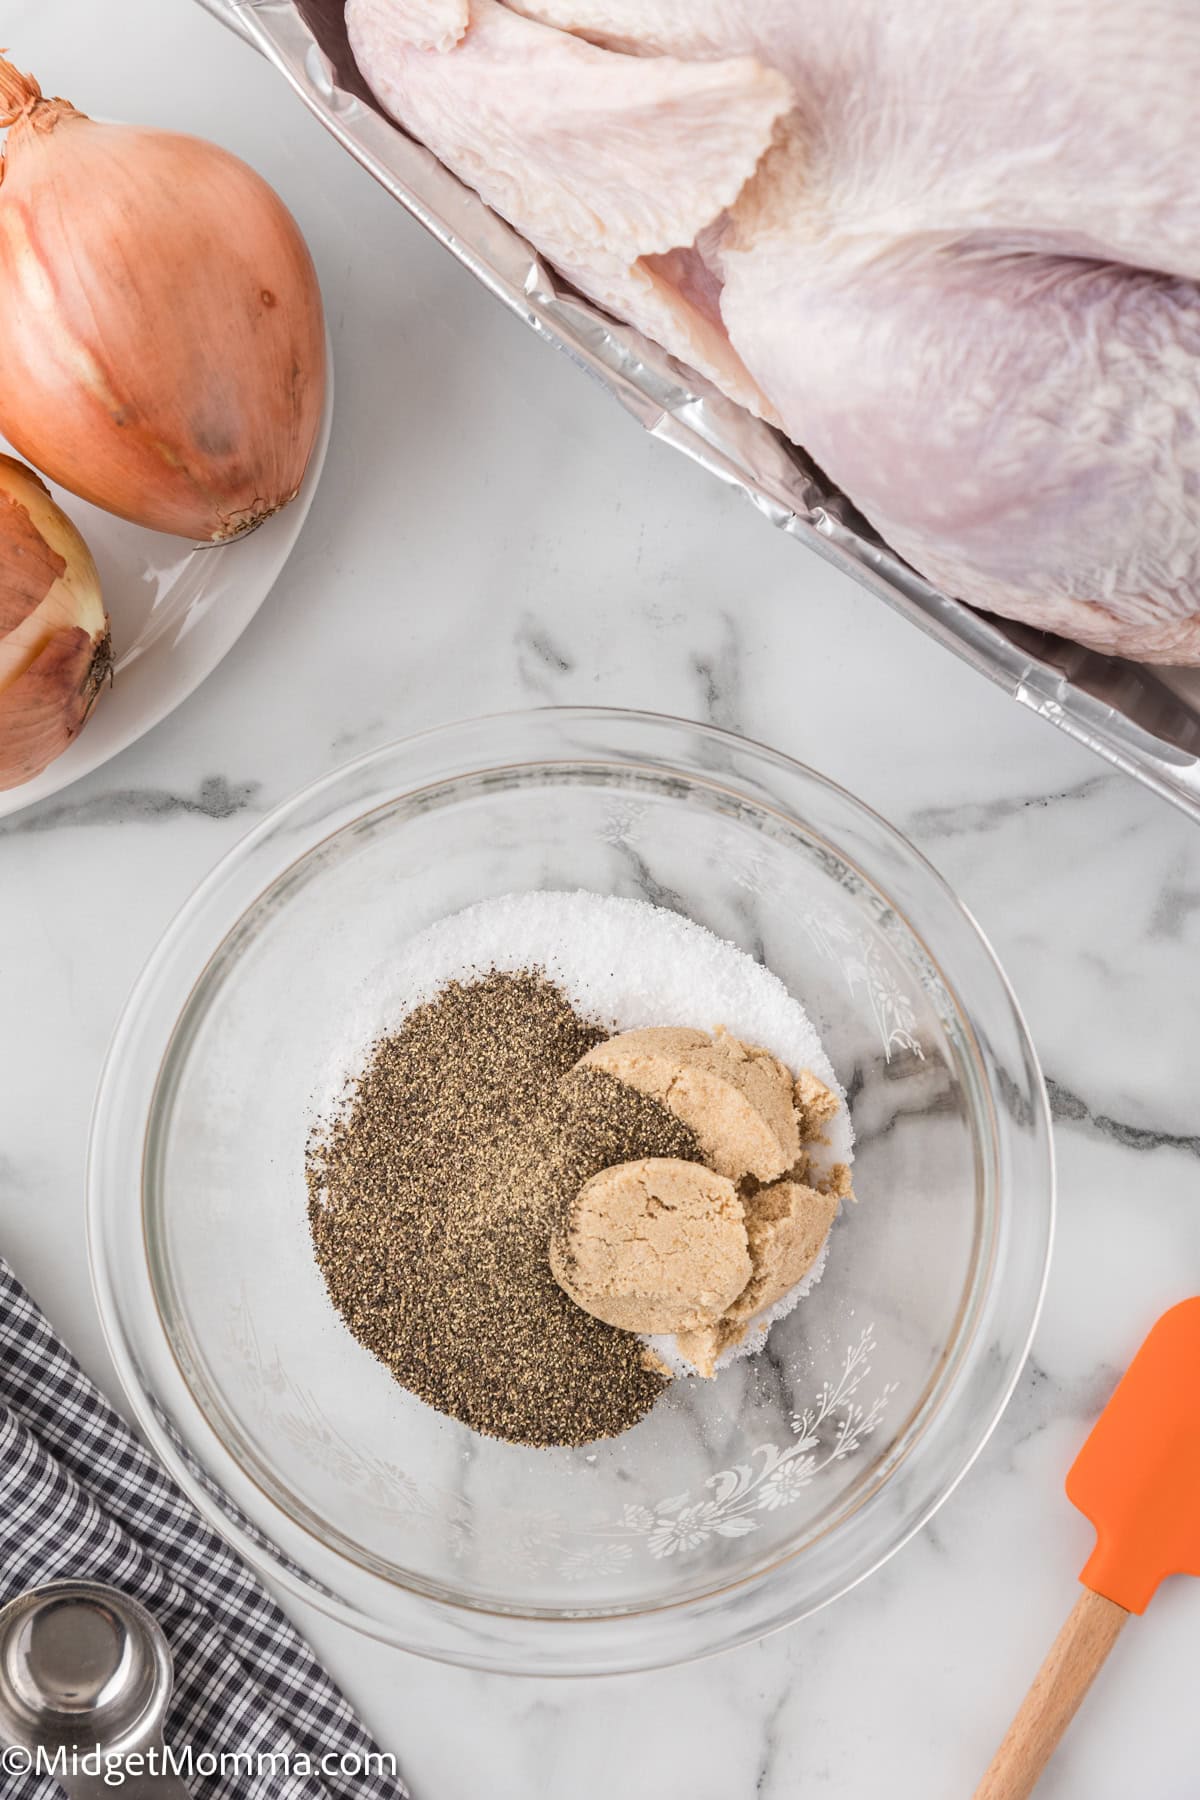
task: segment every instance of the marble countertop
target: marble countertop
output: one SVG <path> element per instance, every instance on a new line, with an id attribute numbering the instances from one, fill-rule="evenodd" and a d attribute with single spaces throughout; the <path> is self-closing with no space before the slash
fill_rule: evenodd
<path id="1" fill-rule="evenodd" d="M 335 345 L 339 399 L 327 472 L 294 558 L 240 645 L 192 699 L 136 747 L 50 802 L 0 823 L 0 1247 L 96 1377 L 117 1397 L 89 1287 L 83 1227 L 83 1164 L 91 1100 L 107 1039 L 134 976 L 172 914 L 212 863 L 277 800 L 356 752 L 452 717 L 554 700 L 655 708 L 718 722 L 814 763 L 909 833 L 964 898 L 995 945 L 1024 1005 L 1051 1087 L 1060 1175 L 1060 1225 L 1045 1312 L 1019 1391 L 985 1453 L 932 1524 L 870 1581 L 811 1621 L 714 1661 L 648 1676 L 566 1684 L 476 1675 L 405 1657 L 293 1605 L 291 1610 L 385 1745 L 398 1753 L 417 1800 L 522 1800 L 568 1792 L 576 1800 L 770 1800 L 805 1793 L 912 1800 L 967 1795 L 1073 1597 L 1092 1534 L 1064 1499 L 1061 1480 L 1090 1421 L 1158 1311 L 1200 1285 L 1200 1060 L 1200 832 L 1187 820 L 1011 702 L 848 580 L 770 529 L 746 504 L 643 434 L 601 393 L 509 319 L 353 165 L 260 60 L 186 0 L 5 0 L 4 37 L 18 62 L 92 111 L 205 133 L 241 153 L 275 184 L 302 222 L 321 272 Z M 1124 1637 L 1042 1788 L 1048 1800 L 1184 1799 L 1198 1792 L 1194 1679 L 1200 1588 L 1176 1580 Z"/>

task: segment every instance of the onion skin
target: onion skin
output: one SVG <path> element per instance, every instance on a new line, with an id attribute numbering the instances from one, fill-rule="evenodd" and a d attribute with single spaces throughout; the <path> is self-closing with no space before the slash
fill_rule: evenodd
<path id="1" fill-rule="evenodd" d="M 275 192 L 239 159 L 208 143 L 182 135 L 93 122 L 62 100 L 44 99 L 35 83 L 0 58 L 0 124 L 11 123 L 0 178 L 0 429 L 18 452 L 57 482 L 106 510 L 145 526 L 205 542 L 220 542 L 248 531 L 295 497 L 317 439 L 325 393 L 325 333 L 317 276 L 300 231 Z"/>
<path id="2" fill-rule="evenodd" d="M 86 544 L 35 473 L 12 458 L 0 454 L 0 791 L 32 779 L 68 747 L 86 722 L 112 667 L 111 640 L 96 567 Z"/>

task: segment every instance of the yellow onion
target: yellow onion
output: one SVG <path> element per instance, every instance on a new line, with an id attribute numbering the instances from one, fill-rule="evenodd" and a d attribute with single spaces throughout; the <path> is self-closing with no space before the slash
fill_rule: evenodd
<path id="1" fill-rule="evenodd" d="M 325 343 L 320 293 L 309 252 L 293 219 L 271 188 L 239 159 L 197 138 L 92 121 L 63 100 L 43 98 L 37 83 L 0 57 L 0 125 L 10 124 L 0 178 L 0 429 L 18 452 L 59 483 L 113 513 L 150 527 L 215 543 L 249 530 L 295 497 L 313 449 L 324 403 Z"/>
<path id="2" fill-rule="evenodd" d="M 111 639 L 97 569 L 86 544 L 35 473 L 11 457 L 0 455 L 0 790 L 12 788 L 38 774 L 66 748 L 82 728 L 111 669 Z"/>

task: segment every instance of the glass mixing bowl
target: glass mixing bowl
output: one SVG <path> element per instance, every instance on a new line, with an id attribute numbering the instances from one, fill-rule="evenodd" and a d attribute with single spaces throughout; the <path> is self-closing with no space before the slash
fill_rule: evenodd
<path id="1" fill-rule="evenodd" d="M 340 1618 L 399 1646 L 469 1666 L 553 1674 L 619 1671 L 680 1661 L 752 1638 L 823 1605 L 879 1566 L 943 1501 L 987 1439 L 1020 1372 L 1043 1293 L 1054 1207 L 1051 1138 L 1041 1073 L 1012 992 L 973 920 L 914 848 L 850 795 L 786 757 L 711 728 L 660 717 L 587 709 L 507 715 L 445 728 L 368 755 L 289 801 L 248 835 L 201 886 L 152 956 L 116 1033 L 97 1100 L 89 1174 L 89 1240 L 97 1296 L 112 1353 L 144 1433 L 204 1514 L 267 1574 Z M 484 896 L 553 886 L 634 895 L 683 911 L 765 961 L 805 1003 L 848 1092 L 857 1135 L 856 1205 L 843 1209 L 823 1281 L 771 1334 L 765 1350 L 708 1382 L 678 1382 L 634 1430 L 580 1450 L 531 1450 L 480 1438 L 408 1396 L 346 1331 L 330 1306 L 309 1249 L 303 1169 L 305 1137 L 329 1047 L 345 1029 L 347 996 L 415 930 Z"/>

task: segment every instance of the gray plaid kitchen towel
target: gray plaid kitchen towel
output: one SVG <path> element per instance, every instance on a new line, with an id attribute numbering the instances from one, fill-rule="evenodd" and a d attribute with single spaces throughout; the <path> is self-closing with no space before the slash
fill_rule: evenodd
<path id="1" fill-rule="evenodd" d="M 56 1577 L 103 1580 L 138 1598 L 158 1620 L 172 1646 L 177 1680 L 165 1738 L 178 1755 L 190 1745 L 193 1767 L 183 1775 L 196 1800 L 403 1800 L 405 1788 L 386 1771 L 389 1764 L 290 1622 L 241 1560 L 205 1522 L 69 1354 L 5 1261 L 0 1257 L 0 1603 Z M 0 1783 L 5 1800 L 62 1800 L 59 1785 L 43 1774 L 8 1773 Z"/>

